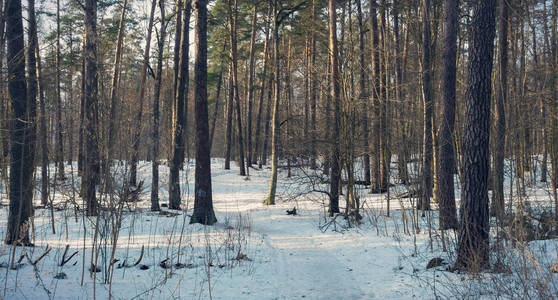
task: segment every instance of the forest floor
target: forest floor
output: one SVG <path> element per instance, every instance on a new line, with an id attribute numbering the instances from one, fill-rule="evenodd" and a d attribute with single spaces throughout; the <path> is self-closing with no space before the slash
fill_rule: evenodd
<path id="1" fill-rule="evenodd" d="M 123 205 L 120 230 L 113 230 L 120 219 L 117 210 L 103 211 L 99 218 L 85 217 L 74 209 L 82 204 L 71 184 L 77 186 L 78 178 L 71 171 L 65 183 L 59 185 L 54 196 L 54 209 L 36 208 L 32 231 L 35 247 L 25 248 L 0 245 L 0 298 L 9 299 L 107 299 L 110 291 L 114 299 L 317 299 L 425 299 L 461 296 L 479 296 L 491 299 L 495 296 L 490 289 L 482 290 L 486 282 L 501 284 L 506 274 L 489 274 L 481 278 L 446 272 L 447 265 L 426 269 L 427 264 L 433 257 L 443 257 L 448 263 L 454 259 L 455 232 L 445 232 L 449 251 L 443 252 L 440 233 L 437 229 L 437 211 L 427 212 L 426 217 L 417 216 L 419 232 L 413 231 L 412 199 L 398 197 L 405 189 L 398 184 L 390 189 L 391 211 L 387 217 L 386 194 L 370 195 L 361 186 L 358 192 L 362 206 L 362 223 L 357 229 L 341 216 L 335 219 L 327 218 L 326 197 L 320 193 L 307 194 L 308 182 L 295 169 L 295 178 L 286 179 L 286 172 L 281 171 L 278 204 L 264 207 L 269 178 L 269 170 L 250 170 L 249 178 L 237 176 L 238 170 L 222 170 L 223 160 L 215 158 L 212 162 L 213 198 L 218 223 L 213 226 L 188 225 L 193 203 L 193 165 L 186 166 L 181 179 L 183 196 L 182 211 L 150 212 L 151 164 L 139 163 L 138 176 L 144 183 L 140 201 Z M 558 239 L 532 242 L 528 246 L 542 269 L 558 261 Z M 0 236 L 5 237 L 8 208 L 6 194 L 1 193 Z M 168 167 L 162 165 L 161 170 L 160 198 L 162 204 L 167 202 Z M 543 187 L 534 187 L 529 194 L 534 201 L 543 201 L 549 197 Z M 546 272 L 546 285 L 558 286 L 558 275 Z M 114 234 L 118 231 L 116 250 L 112 256 Z M 111 285 L 110 267 L 111 256 L 115 259 Z M 98 273 L 90 272 L 91 261 L 99 268 Z M 297 215 L 287 215 L 286 210 L 297 208 Z M 52 249 L 33 266 L 35 262 L 48 248 Z M 76 252 L 62 267 L 61 262 Z M 96 236 L 94 224 L 99 224 Z M 518 284 L 510 278 L 510 285 Z"/>

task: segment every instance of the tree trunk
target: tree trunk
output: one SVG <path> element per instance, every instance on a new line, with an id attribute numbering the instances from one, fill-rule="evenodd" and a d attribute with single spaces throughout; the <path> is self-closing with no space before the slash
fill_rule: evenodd
<path id="1" fill-rule="evenodd" d="M 56 113 L 57 117 L 56 144 L 56 154 L 55 154 L 58 171 L 58 180 L 65 180 L 64 167 L 63 144 L 62 108 L 61 89 L 60 84 L 60 72 L 61 74 L 60 65 L 60 37 L 61 33 L 60 26 L 60 0 L 57 0 L 56 4 L 57 8 L 57 12 L 56 16 L 57 22 L 56 49 L 56 98 L 57 108 Z"/>
<path id="2" fill-rule="evenodd" d="M 279 48 L 279 43 L 280 39 L 279 34 L 279 25 L 278 15 L 279 13 L 278 0 L 274 0 L 273 36 L 274 38 L 274 57 L 275 75 L 274 77 L 275 93 L 273 104 L 271 138 L 272 150 L 271 155 L 272 157 L 270 182 L 267 199 L 264 203 L 266 205 L 274 205 L 275 203 L 276 190 L 277 186 L 278 166 L 278 149 L 279 151 L 278 142 L 280 131 L 279 109 L 280 103 L 280 81 Z"/>
<path id="3" fill-rule="evenodd" d="M 30 226 L 29 219 L 33 214 L 32 200 L 33 196 L 33 188 L 32 181 L 34 170 L 34 155 L 35 123 L 34 117 L 36 100 L 29 97 L 26 85 L 25 69 L 24 38 L 22 19 L 22 8 L 20 0 L 5 1 L 7 53 L 8 78 L 8 91 L 12 109 L 12 118 L 10 131 L 11 159 L 10 168 L 9 195 L 10 205 L 9 210 L 7 231 L 5 239 L 6 244 L 17 244 L 30 245 L 28 231 Z M 35 77 L 30 79 L 35 82 L 36 87 Z"/>
<path id="4" fill-rule="evenodd" d="M 117 116 L 116 118 L 117 106 L 117 92 L 119 80 L 120 80 L 121 68 L 122 46 L 124 34 L 124 24 L 127 4 L 128 0 L 123 0 L 123 1 L 118 30 L 117 45 L 114 60 L 114 68 L 112 76 L 110 95 L 110 111 L 108 135 L 107 146 L 107 156 L 104 169 L 105 183 L 105 191 L 110 191 L 111 187 L 110 169 L 112 165 L 112 160 L 114 152 L 114 146 L 116 143 L 116 124 Z"/>
<path id="5" fill-rule="evenodd" d="M 156 0 L 153 0 L 150 15 L 146 40 L 146 44 L 144 52 L 143 63 L 141 74 L 141 80 L 138 103 L 139 107 L 136 118 L 136 124 L 135 133 L 133 138 L 131 166 L 130 167 L 130 175 L 129 186 L 137 186 L 137 165 L 139 158 L 139 149 L 142 126 L 143 105 L 147 81 L 147 68 L 149 64 L 149 60 L 151 40 L 154 16 L 156 5 Z"/>
<path id="6" fill-rule="evenodd" d="M 255 75 L 254 66 L 255 61 L 254 57 L 255 49 L 255 42 L 257 19 L 257 11 L 256 6 L 254 6 L 250 44 L 249 61 L 249 65 L 248 96 L 248 101 L 247 124 L 247 133 L 246 137 L 247 141 L 247 165 L 249 168 L 252 164 L 252 143 L 253 139 L 252 132 L 252 110 L 254 94 L 254 79 Z"/>
<path id="7" fill-rule="evenodd" d="M 312 23 L 311 27 L 310 50 L 310 92 L 311 132 L 311 149 L 310 153 L 311 157 L 310 164 L 311 169 L 316 169 L 316 165 L 317 153 L 316 149 L 317 145 L 316 141 L 317 137 L 316 130 L 317 130 L 316 113 L 317 90 L 318 86 L 316 70 L 316 25 L 316 0 L 312 0 Z"/>
<path id="8" fill-rule="evenodd" d="M 372 75 L 372 83 L 371 98 L 373 113 L 370 130 L 374 133 L 370 144 L 371 160 L 371 170 L 370 193 L 381 193 L 381 179 L 380 136 L 380 88 L 379 86 L 380 68 L 379 37 L 377 15 L 377 4 L 376 0 L 372 0 L 370 3 L 370 11 L 371 35 L 370 39 L 371 45 Z"/>
<path id="9" fill-rule="evenodd" d="M 232 62 L 229 65 L 229 91 L 227 103 L 227 119 L 226 123 L 225 144 L 225 163 L 224 170 L 230 170 L 231 151 L 232 147 L 232 122 L 233 102 L 234 92 L 233 83 L 232 66 Z"/>
<path id="10" fill-rule="evenodd" d="M 221 93 L 223 77 L 223 71 L 222 67 L 219 73 L 219 74 L 216 93 L 213 114 L 211 121 L 209 144 L 210 146 L 210 152 L 211 152 L 216 124 L 219 108 L 219 101 Z"/>
<path id="11" fill-rule="evenodd" d="M 423 156 L 422 161 L 422 172 L 421 176 L 422 180 L 420 199 L 420 208 L 423 212 L 430 209 L 430 198 L 432 194 L 432 160 L 433 156 L 432 149 L 432 119 L 433 103 L 431 57 L 431 38 L 430 19 L 431 5 L 430 0 L 423 0 L 423 18 L 422 22 L 423 26 L 423 38 L 422 42 L 423 46 L 422 69 L 422 87 L 423 109 L 423 135 L 422 152 Z"/>
<path id="12" fill-rule="evenodd" d="M 191 0 L 186 0 L 186 2 L 179 1 L 179 5 L 184 5 L 184 10 L 182 14 L 180 48 L 179 57 L 180 57 L 178 70 L 177 85 L 175 95 L 176 95 L 174 103 L 173 118 L 174 121 L 172 133 L 173 142 L 172 153 L 172 160 L 170 165 L 169 184 L 169 209 L 180 209 L 181 195 L 180 189 L 179 172 L 184 163 L 186 143 L 184 139 L 185 135 L 184 133 L 187 129 L 187 116 L 189 73 L 189 57 L 188 53 L 189 41 L 189 26 L 191 11 Z"/>
<path id="13" fill-rule="evenodd" d="M 228 0 L 229 10 L 229 16 L 230 36 L 231 52 L 232 74 L 233 80 L 234 96 L 236 112 L 237 128 L 238 144 L 239 166 L 239 172 L 241 176 L 246 176 L 244 156 L 244 145 L 242 129 L 242 125 L 240 101 L 239 88 L 238 89 L 239 82 L 237 68 L 238 70 L 237 42 L 236 34 L 237 34 L 236 26 L 238 11 L 238 7 L 237 0 L 234 0 L 234 7 L 232 2 L 233 0 Z"/>
<path id="14" fill-rule="evenodd" d="M 194 4 L 196 23 L 195 27 L 196 35 L 196 42 L 195 77 L 195 92 L 196 138 L 196 149 L 195 184 L 195 199 L 193 213 L 189 223 L 199 223 L 207 225 L 211 225 L 217 222 L 213 209 L 212 196 L 210 158 L 209 135 L 207 93 L 207 0 L 196 0 Z"/>
<path id="15" fill-rule="evenodd" d="M 85 143 L 84 147 L 85 157 L 85 180 L 82 179 L 85 183 L 86 212 L 90 217 L 98 214 L 96 194 L 96 187 L 99 177 L 99 158 L 98 141 L 96 121 L 97 112 L 98 90 L 97 57 L 97 0 L 85 0 L 85 47 L 84 51 L 85 63 L 85 75 L 84 92 L 85 96 L 84 103 L 84 127 Z"/>
<path id="16" fill-rule="evenodd" d="M 493 138 L 493 167 L 492 172 L 493 176 L 493 189 L 491 210 L 494 215 L 502 216 L 504 212 L 504 169 L 505 147 L 506 124 L 505 111 L 504 106 L 507 101 L 508 86 L 507 81 L 508 59 L 508 28 L 509 24 L 508 20 L 509 8 L 506 0 L 500 0 L 499 29 L 499 42 L 498 59 L 500 66 L 499 78 L 497 78 L 499 87 L 497 90 L 494 113 L 494 126 L 495 130 Z"/>
<path id="17" fill-rule="evenodd" d="M 159 0 L 159 5 L 161 17 L 160 32 L 158 38 L 157 72 L 154 90 L 153 107 L 153 120 L 152 143 L 153 150 L 152 173 L 151 200 L 151 211 L 160 211 L 158 190 L 159 188 L 159 144 L 160 140 L 159 135 L 159 104 L 161 91 L 162 79 L 163 58 L 164 44 L 166 33 L 165 11 L 164 6 L 164 0 Z"/>
<path id="18" fill-rule="evenodd" d="M 264 102 L 264 98 L 266 85 L 267 75 L 269 60 L 269 42 L 270 44 L 269 35 L 269 30 L 270 22 L 266 22 L 265 28 L 265 32 L 264 49 L 263 51 L 264 55 L 262 76 L 260 92 L 259 99 L 258 112 L 256 122 L 256 130 L 255 139 L 256 139 L 254 155 L 253 156 L 255 161 L 257 161 L 257 158 L 260 152 L 260 146 L 263 142 L 263 138 L 261 133 L 262 121 L 262 117 Z M 271 15 L 271 6 L 269 6 L 267 16 Z M 270 85 L 267 89 L 271 89 Z M 259 168 L 261 168 L 261 164 L 259 164 Z"/>
<path id="19" fill-rule="evenodd" d="M 439 136 L 438 139 L 439 148 L 438 152 L 439 156 L 437 169 L 439 210 L 439 226 L 441 230 L 453 229 L 457 229 L 457 225 L 453 170 L 454 162 L 454 138 L 453 138 L 455 119 L 456 81 L 457 29 L 458 15 L 457 17 L 458 0 L 446 0 L 444 5 L 445 13 L 443 50 L 442 99 L 442 112 Z"/>
<path id="20" fill-rule="evenodd" d="M 473 14 L 470 27 L 468 76 L 465 106 L 465 123 L 463 141 L 463 153 L 462 164 L 463 174 L 461 206 L 462 204 L 461 226 L 458 237 L 457 259 L 454 267 L 459 269 L 480 270 L 489 267 L 489 218 L 488 195 L 489 151 L 490 119 L 491 79 L 495 30 L 495 20 L 496 0 L 477 1 L 473 6 Z"/>
<path id="21" fill-rule="evenodd" d="M 332 137 L 331 162 L 330 191 L 329 215 L 332 216 L 336 213 L 339 213 L 339 186 L 341 173 L 339 160 L 340 156 L 339 138 L 341 121 L 340 118 L 340 104 L 341 100 L 338 56 L 337 35 L 336 37 L 337 27 L 336 5 L 335 0 L 329 0 L 329 54 L 331 70 L 332 96 L 334 108 L 333 133 Z"/>

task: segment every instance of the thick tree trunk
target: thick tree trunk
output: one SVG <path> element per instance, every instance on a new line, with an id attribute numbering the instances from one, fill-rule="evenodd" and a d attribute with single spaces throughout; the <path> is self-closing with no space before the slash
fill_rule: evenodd
<path id="1" fill-rule="evenodd" d="M 507 101 L 508 87 L 507 81 L 508 59 L 508 30 L 509 24 L 508 20 L 509 10 L 508 4 L 506 0 L 500 0 L 499 29 L 499 41 L 498 60 L 500 67 L 500 71 L 497 78 L 499 86 L 495 100 L 494 118 L 493 153 L 493 167 L 492 171 L 493 177 L 493 189 L 491 211 L 494 215 L 502 216 L 504 212 L 504 169 L 505 147 L 506 124 L 505 111 L 504 106 Z"/>
<path id="2" fill-rule="evenodd" d="M 169 185 L 169 209 L 180 209 L 181 195 L 180 189 L 179 172 L 184 164 L 186 143 L 185 140 L 185 132 L 187 129 L 187 116 L 189 73 L 189 57 L 188 52 L 189 48 L 189 27 L 191 11 L 191 1 L 187 0 L 184 4 L 180 0 L 178 5 L 184 5 L 181 24 L 181 32 L 178 74 L 174 105 L 173 116 L 174 123 L 172 133 L 173 144 L 172 149 L 172 159 L 170 164 Z"/>
<path id="3" fill-rule="evenodd" d="M 193 213 L 189 223 L 199 223 L 207 225 L 211 225 L 217 222 L 213 209 L 212 196 L 210 158 L 209 135 L 207 93 L 207 0 L 195 0 L 194 4 L 196 23 L 195 27 L 196 35 L 196 42 L 195 77 L 195 88 L 194 92 L 195 96 L 196 134 L 196 155 L 195 178 L 195 199 Z"/>
<path id="4" fill-rule="evenodd" d="M 97 55 L 97 0 L 85 0 L 85 44 L 84 55 L 85 59 L 84 106 L 84 126 L 85 144 L 84 146 L 85 162 L 84 168 L 85 178 L 81 180 L 85 183 L 86 213 L 91 216 L 98 214 L 96 194 L 96 188 L 99 178 L 99 157 L 97 128 L 96 124 L 98 92 Z"/>
<path id="5" fill-rule="evenodd" d="M 438 138 L 439 148 L 438 152 L 439 156 L 439 166 L 437 166 L 438 174 L 437 178 L 438 182 L 439 217 L 439 226 L 441 230 L 453 229 L 457 229 L 457 223 L 453 172 L 454 160 L 454 138 L 453 138 L 455 119 L 456 85 L 457 25 L 458 18 L 457 14 L 458 0 L 446 0 L 444 7 L 445 11 L 443 51 L 442 98 L 442 112 L 439 136 Z"/>
<path id="6" fill-rule="evenodd" d="M 331 70 L 331 83 L 333 87 L 331 91 L 332 95 L 334 109 L 333 128 L 331 156 L 330 196 L 329 213 L 332 217 L 335 213 L 339 213 L 339 186 L 341 173 L 339 160 L 340 156 L 339 138 L 341 122 L 340 117 L 340 104 L 341 100 L 338 55 L 337 37 L 336 35 L 337 29 L 336 22 L 337 24 L 336 5 L 335 0 L 329 0 L 329 54 Z"/>
<path id="7" fill-rule="evenodd" d="M 489 154 L 491 79 L 493 60 L 493 51 L 494 45 L 496 0 L 477 1 L 473 7 L 473 14 L 470 26 L 468 75 L 465 108 L 465 123 L 463 141 L 463 153 L 462 164 L 463 174 L 461 203 L 462 207 L 461 224 L 458 237 L 457 259 L 454 267 L 459 269 L 478 270 L 489 267 L 489 217 L 488 194 Z"/>
<path id="8" fill-rule="evenodd" d="M 5 1 L 7 56 L 8 71 L 7 75 L 8 83 L 8 91 L 12 109 L 12 118 L 10 131 L 11 159 L 10 167 L 9 196 L 10 203 L 6 236 L 5 240 L 6 244 L 19 244 L 30 245 L 28 231 L 30 226 L 29 219 L 33 214 L 33 186 L 32 181 L 34 170 L 35 115 L 35 107 L 36 99 L 31 97 L 36 97 L 36 90 L 29 96 L 26 84 L 25 69 L 24 40 L 22 17 L 22 8 L 20 0 Z M 36 89 L 36 78 L 30 78 L 30 84 Z"/>

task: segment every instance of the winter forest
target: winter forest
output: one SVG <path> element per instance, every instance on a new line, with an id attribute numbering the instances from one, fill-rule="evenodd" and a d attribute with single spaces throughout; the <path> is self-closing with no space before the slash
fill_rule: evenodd
<path id="1" fill-rule="evenodd" d="M 0 0 L 0 278 L 0 299 L 540 299 L 558 299 L 558 0 Z"/>

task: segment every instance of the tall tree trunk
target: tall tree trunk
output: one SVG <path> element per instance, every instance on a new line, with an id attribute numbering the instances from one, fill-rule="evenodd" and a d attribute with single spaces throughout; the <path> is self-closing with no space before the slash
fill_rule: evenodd
<path id="1" fill-rule="evenodd" d="M 210 142 L 209 140 L 210 148 L 210 152 L 213 144 L 213 140 L 216 124 L 219 108 L 219 101 L 221 93 L 223 77 L 223 68 L 221 67 L 219 74 L 216 93 L 214 106 L 213 115 L 211 119 L 210 136 Z"/>
<path id="2" fill-rule="evenodd" d="M 495 29 L 495 22 L 496 0 L 477 1 L 473 6 L 473 14 L 470 26 L 468 75 L 465 108 L 465 128 L 464 126 L 462 169 L 463 174 L 461 203 L 462 207 L 461 226 L 458 236 L 457 259 L 454 267 L 459 269 L 478 270 L 489 267 L 489 217 L 488 194 L 489 152 L 490 118 L 491 83 Z"/>
<path id="3" fill-rule="evenodd" d="M 246 137 L 247 141 L 247 165 L 249 168 L 252 164 L 252 143 L 253 139 L 252 132 L 252 116 L 254 92 L 255 88 L 254 87 L 255 68 L 254 66 L 255 60 L 254 56 L 255 52 L 255 42 L 257 19 L 257 6 L 254 6 L 250 44 L 249 60 L 249 64 L 248 95 L 248 101 L 247 124 L 247 133 Z"/>
<path id="4" fill-rule="evenodd" d="M 87 215 L 93 216 L 98 214 L 96 194 L 96 188 L 99 178 L 99 160 L 98 139 L 96 121 L 97 112 L 98 90 L 97 57 L 97 0 L 85 0 L 85 18 L 84 22 L 85 28 L 85 47 L 84 51 L 85 63 L 85 75 L 84 92 L 85 96 L 84 103 L 84 129 L 85 141 L 84 150 L 86 163 L 84 167 L 85 175 L 85 180 L 81 179 L 85 184 L 86 209 Z"/>
<path id="5" fill-rule="evenodd" d="M 272 103 L 273 93 L 275 89 L 275 85 L 274 85 L 276 73 L 274 72 L 269 76 L 269 80 L 268 84 L 269 86 L 267 95 L 266 112 L 264 124 L 265 124 L 264 129 L 264 134 L 263 143 L 260 162 L 258 167 L 261 169 L 263 165 L 267 165 L 268 145 L 269 145 L 271 121 L 271 109 Z"/>
<path id="6" fill-rule="evenodd" d="M 264 98 L 266 85 L 267 75 L 269 60 L 269 42 L 270 44 L 269 36 L 269 32 L 270 22 L 268 21 L 265 25 L 265 35 L 263 55 L 264 55 L 263 62 L 263 67 L 261 83 L 258 110 L 256 122 L 256 132 L 255 137 L 256 141 L 255 145 L 255 149 L 253 157 L 256 162 L 257 158 L 260 152 L 260 146 L 263 142 L 262 131 L 262 116 L 264 104 Z M 269 6 L 267 17 L 271 16 L 271 6 Z M 271 89 L 270 85 L 267 89 Z M 259 164 L 259 168 L 261 168 L 261 164 Z"/>
<path id="7" fill-rule="evenodd" d="M 211 225 L 217 222 L 213 209 L 212 196 L 210 158 L 209 135 L 207 93 L 207 0 L 195 0 L 194 6 L 195 10 L 196 26 L 195 24 L 196 38 L 195 81 L 195 90 L 196 140 L 195 192 L 195 196 L 194 209 L 190 223 L 199 223 L 207 225 Z"/>
<path id="8" fill-rule="evenodd" d="M 457 34 L 457 24 L 458 18 L 457 14 L 458 0 L 445 0 L 444 27 L 442 85 L 442 112 L 439 136 L 438 138 L 439 148 L 439 166 L 437 166 L 438 173 L 437 180 L 439 180 L 438 186 L 439 214 L 439 225 L 441 230 L 453 229 L 457 229 L 457 225 L 453 170 L 454 162 L 454 138 L 453 138 L 455 119 L 456 79 Z"/>
<path id="9" fill-rule="evenodd" d="M 243 139 L 240 100 L 239 90 L 238 67 L 237 44 L 237 37 L 236 39 L 237 32 L 236 27 L 238 11 L 238 7 L 237 0 L 230 0 L 228 1 L 229 7 L 229 19 L 230 33 L 231 55 L 232 70 L 234 94 L 236 113 L 238 143 L 239 167 L 239 172 L 241 176 L 246 176 L 244 156 L 244 143 Z M 232 2 L 234 1 L 234 8 Z"/>
<path id="10" fill-rule="evenodd" d="M 336 35 L 337 29 L 336 22 L 337 24 L 336 5 L 335 0 L 329 0 L 329 53 L 331 72 L 332 96 L 334 109 L 333 132 L 331 144 L 332 144 L 331 155 L 330 198 L 329 211 L 329 215 L 332 216 L 336 213 L 339 213 L 339 186 L 341 173 L 339 160 L 340 156 L 339 138 L 341 121 L 340 118 L 340 104 L 341 100 L 338 55 L 337 37 Z"/>
<path id="11" fill-rule="evenodd" d="M 189 27 L 191 11 L 191 0 L 186 0 L 186 2 L 179 1 L 179 4 L 184 5 L 184 11 L 182 11 L 180 52 L 179 53 L 180 60 L 179 61 L 178 83 L 176 88 L 173 115 L 174 122 L 172 133 L 173 142 L 172 153 L 172 160 L 170 165 L 169 184 L 169 209 L 180 209 L 181 196 L 179 178 L 179 172 L 184 163 L 186 143 L 184 140 L 185 136 L 184 132 L 187 130 L 187 115 L 189 75 L 189 57 L 188 53 L 189 47 Z"/>
<path id="12" fill-rule="evenodd" d="M 371 45 L 372 75 L 372 82 L 371 99 L 373 111 L 373 114 L 371 122 L 371 131 L 374 133 L 372 137 L 370 145 L 371 159 L 371 170 L 370 193 L 377 193 L 381 192 L 381 179 L 380 138 L 380 88 L 379 84 L 380 72 L 379 35 L 377 16 L 377 4 L 376 0 L 372 0 L 370 3 L 370 11 L 371 35 L 370 39 Z"/>
<path id="13" fill-rule="evenodd" d="M 110 169 L 112 165 L 112 160 L 114 153 L 114 146 L 116 143 L 116 135 L 117 91 L 120 79 L 121 69 L 122 46 L 124 34 L 124 24 L 127 5 L 128 0 L 123 0 L 122 8 L 119 22 L 117 42 L 116 51 L 114 59 L 114 68 L 111 81 L 110 100 L 110 113 L 108 134 L 106 160 L 104 168 L 105 184 L 105 190 L 108 191 L 111 189 Z"/>
<path id="14" fill-rule="evenodd" d="M 551 114 L 554 116 L 551 122 L 551 166 L 552 171 L 551 178 L 551 185 L 554 199 L 555 213 L 555 223 L 558 224 L 558 118 L 556 117 L 558 114 L 558 102 L 555 100 L 551 107 Z M 557 72 L 558 62 L 558 43 L 557 24 L 558 12 L 557 14 L 558 6 L 558 0 L 553 0 L 552 11 L 552 57 L 551 61 L 553 73 L 552 90 L 552 99 L 558 99 L 558 76 Z"/>
<path id="15" fill-rule="evenodd" d="M 227 109 L 226 131 L 225 134 L 225 161 L 224 170 L 230 170 L 230 165 L 232 145 L 232 122 L 233 102 L 234 94 L 232 68 L 232 62 L 229 65 L 229 91 L 226 109 Z"/>
<path id="16" fill-rule="evenodd" d="M 311 126 L 311 156 L 310 165 L 311 169 L 316 169 L 316 165 L 317 153 L 316 149 L 317 143 L 316 144 L 317 136 L 316 132 L 317 128 L 316 115 L 316 110 L 317 92 L 318 84 L 316 70 L 316 4 L 316 0 L 312 0 L 311 17 L 311 22 L 310 55 L 310 96 Z"/>
<path id="17" fill-rule="evenodd" d="M 153 151 L 152 174 L 151 197 L 151 211 L 160 211 L 158 190 L 159 188 L 159 144 L 160 140 L 159 135 L 159 106 L 161 90 L 162 80 L 163 56 L 165 38 L 166 34 L 165 10 L 164 5 L 164 0 L 159 0 L 159 4 L 161 19 L 160 29 L 158 39 L 157 70 L 153 101 L 153 120 L 152 143 Z"/>
<path id="18" fill-rule="evenodd" d="M 357 13 L 359 28 L 359 72 L 360 95 L 359 98 L 362 103 L 367 103 L 369 98 L 366 87 L 366 81 L 365 77 L 367 72 L 366 67 L 364 55 L 365 55 L 364 41 L 365 35 L 364 25 L 363 20 L 363 16 L 361 4 L 361 0 L 356 0 L 357 9 Z M 370 133 L 369 130 L 369 120 L 368 116 L 369 110 L 364 108 L 363 113 L 363 123 L 364 145 L 365 152 L 363 156 L 364 178 L 365 182 L 369 183 L 371 179 L 370 166 L 370 156 L 368 151 L 370 147 L 369 138 Z"/>
<path id="19" fill-rule="evenodd" d="M 6 31 L 8 74 L 8 91 L 12 109 L 12 117 L 10 135 L 11 154 L 9 192 L 10 205 L 9 210 L 7 231 L 5 239 L 6 244 L 17 244 L 30 245 L 28 231 L 30 226 L 29 219 L 33 214 L 33 187 L 32 180 L 34 172 L 35 126 L 36 102 L 36 77 L 29 77 L 29 84 L 33 90 L 30 94 L 26 86 L 24 44 L 22 17 L 22 8 L 20 0 L 5 1 Z M 36 24 L 33 12 L 30 22 L 30 29 L 36 32 Z M 34 11 L 34 2 L 31 0 L 29 9 Z M 34 52 L 36 48 L 34 46 L 30 52 Z M 30 75 L 34 75 L 34 71 L 30 70 Z M 35 63 L 34 56 L 31 61 Z"/>
<path id="20" fill-rule="evenodd" d="M 149 60 L 151 40 L 154 16 L 156 5 L 156 0 L 152 0 L 152 4 L 148 26 L 145 50 L 144 49 L 143 64 L 141 74 L 141 80 L 138 103 L 139 107 L 136 118 L 136 125 L 135 132 L 132 143 L 132 156 L 130 170 L 130 175 L 129 186 L 137 186 L 137 165 L 139 158 L 139 149 L 142 126 L 143 105 L 147 81 L 147 68 L 149 64 Z"/>
<path id="21" fill-rule="evenodd" d="M 506 125 L 505 111 L 504 106 L 507 101 L 508 86 L 507 82 L 508 62 L 508 35 L 509 19 L 508 21 L 509 9 L 508 4 L 506 0 L 500 0 L 500 10 L 498 26 L 499 34 L 499 42 L 498 59 L 500 67 L 499 77 L 497 78 L 499 87 L 497 90 L 494 113 L 494 125 L 495 131 L 493 137 L 493 167 L 492 171 L 493 177 L 493 189 L 491 210 L 494 215 L 502 216 L 504 212 L 504 169 L 505 147 Z"/>
<path id="22" fill-rule="evenodd" d="M 272 149 L 271 156 L 271 171 L 270 182 L 267 199 L 264 203 L 266 205 L 274 205 L 275 203 L 276 190 L 277 186 L 278 166 L 278 152 L 279 148 L 278 142 L 280 131 L 279 109 L 280 103 L 280 86 L 279 43 L 280 39 L 279 34 L 279 25 L 278 15 L 279 13 L 278 0 L 274 0 L 273 24 L 274 24 L 273 30 L 274 46 L 274 60 L 275 74 L 274 78 L 275 92 L 273 104 L 272 120 L 271 139 Z M 265 143 L 264 148 L 265 150 Z"/>
<path id="23" fill-rule="evenodd" d="M 432 85 L 431 52 L 431 29 L 430 25 L 431 5 L 430 0 L 423 0 L 423 17 L 422 21 L 423 27 L 423 35 L 422 79 L 423 116 L 423 136 L 422 151 L 423 155 L 422 162 L 422 179 L 420 201 L 420 208 L 423 212 L 430 209 L 430 198 L 432 194 L 432 161 L 433 157 L 432 136 L 433 98 Z"/>
<path id="24" fill-rule="evenodd" d="M 60 25 L 60 0 L 57 0 L 56 4 L 57 10 L 56 18 L 57 20 L 56 51 L 56 98 L 57 108 L 56 112 L 57 116 L 56 145 L 56 162 L 58 170 L 58 180 L 65 180 L 64 167 L 63 144 L 63 137 L 62 114 L 62 101 L 61 97 L 60 76 L 61 71 L 60 66 L 60 51 L 61 53 L 60 44 L 60 38 L 61 34 Z"/>

